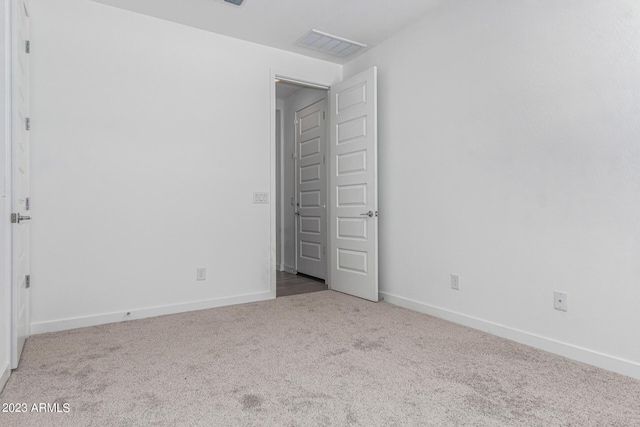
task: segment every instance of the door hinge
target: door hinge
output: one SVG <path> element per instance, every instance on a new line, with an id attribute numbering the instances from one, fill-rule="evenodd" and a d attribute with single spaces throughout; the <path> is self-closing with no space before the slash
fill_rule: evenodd
<path id="1" fill-rule="evenodd" d="M 16 213 L 12 213 L 11 216 L 11 223 L 18 223 L 18 214 Z"/>
<path id="2" fill-rule="evenodd" d="M 30 210 L 30 197 L 27 197 L 25 201 L 25 210 Z"/>
<path id="3" fill-rule="evenodd" d="M 25 121 L 25 128 L 28 132 L 30 129 L 31 125 L 30 118 L 26 118 Z"/>
<path id="4" fill-rule="evenodd" d="M 29 289 L 31 285 L 30 284 L 30 275 L 26 275 L 25 278 L 25 288 Z"/>
<path id="5" fill-rule="evenodd" d="M 25 42 L 25 51 L 26 53 L 30 53 L 30 41 L 28 40 L 26 41 Z"/>
<path id="6" fill-rule="evenodd" d="M 325 111 L 323 111 L 323 120 L 327 119 L 325 117 Z"/>

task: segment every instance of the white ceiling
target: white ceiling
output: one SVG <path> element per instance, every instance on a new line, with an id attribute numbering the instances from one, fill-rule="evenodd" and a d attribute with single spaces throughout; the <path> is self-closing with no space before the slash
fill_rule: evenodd
<path id="1" fill-rule="evenodd" d="M 310 30 L 314 29 L 365 44 L 370 48 L 380 43 L 403 28 L 421 18 L 446 0 L 245 0 L 242 6 L 238 7 L 218 0 L 93 0 L 93 1 L 129 10 L 225 35 L 337 63 L 343 63 L 353 58 L 343 58 L 295 46 L 293 44 Z"/>

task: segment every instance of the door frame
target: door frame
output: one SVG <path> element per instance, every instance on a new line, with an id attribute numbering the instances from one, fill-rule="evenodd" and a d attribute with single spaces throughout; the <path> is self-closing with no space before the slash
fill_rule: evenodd
<path id="1" fill-rule="evenodd" d="M 20 131 L 25 124 L 20 119 L 20 108 L 17 98 L 19 72 L 18 68 L 20 63 L 19 56 L 24 48 L 19 39 L 21 29 L 20 25 L 23 8 L 30 22 L 31 16 L 30 0 L 9 0 L 11 4 L 10 29 L 11 36 L 10 45 L 10 78 L 9 83 L 11 88 L 10 105 L 10 136 L 8 158 L 7 196 L 8 216 L 21 212 L 14 198 L 18 193 L 19 182 L 16 178 L 17 149 Z M 10 324 L 11 346 L 10 361 L 12 369 L 16 369 L 19 363 L 22 346 L 19 353 L 16 349 L 18 340 L 16 320 L 18 315 L 18 288 L 16 260 L 17 237 L 18 233 L 17 224 L 9 224 L 9 253 L 7 257 L 11 298 L 11 306 L 10 310 L 11 316 Z M 25 342 L 31 334 L 30 293 L 27 289 L 25 297 L 26 317 Z M 30 155 L 26 162 L 29 162 L 29 181 L 31 176 Z M 27 252 L 29 259 L 31 256 L 31 249 L 29 243 Z M 28 85 L 31 86 L 31 78 L 29 73 Z M 28 265 L 27 275 L 31 273 Z M 31 96 L 31 89 L 29 89 L 29 99 Z M 30 240 L 30 234 L 26 237 Z"/>
<path id="2" fill-rule="evenodd" d="M 283 70 L 269 69 L 270 100 L 269 108 L 270 114 L 270 201 L 270 293 L 271 298 L 276 298 L 276 293 L 277 249 L 276 245 L 277 233 L 276 195 L 278 190 L 276 184 L 276 177 L 277 173 L 276 160 L 276 145 L 278 142 L 276 138 L 276 79 L 297 83 L 311 88 L 327 90 L 327 95 L 331 85 L 336 82 L 324 81 L 314 81 L 296 73 Z M 331 290 L 331 285 L 329 279 L 330 277 L 328 273 L 326 283 Z M 326 161 L 325 167 L 328 168 L 330 161 Z M 327 197 L 330 197 L 329 190 L 327 185 Z M 327 244 L 327 254 L 330 249 L 328 242 Z M 327 262 L 327 269 L 330 267 Z"/>
<path id="3" fill-rule="evenodd" d="M 14 49 L 13 32 L 13 14 L 15 0 L 2 0 L 1 6 L 2 10 L 1 16 L 3 25 L 3 31 L 0 50 L 2 58 L 2 70 L 0 74 L 0 83 L 6 95 L 0 111 L 0 130 L 2 141 L 0 149 L 0 168 L 3 172 L 0 178 L 0 220 L 0 239 L 3 243 L 0 249 L 0 300 L 2 317 L 0 323 L 3 327 L 2 336 L 4 341 L 0 343 L 2 350 L 0 357 L 0 392 L 11 374 L 11 359 L 12 339 L 11 334 L 12 316 L 12 301 L 11 264 L 12 239 L 10 219 L 12 204 L 12 178 L 11 173 L 12 131 L 13 103 L 12 99 L 13 53 Z"/>

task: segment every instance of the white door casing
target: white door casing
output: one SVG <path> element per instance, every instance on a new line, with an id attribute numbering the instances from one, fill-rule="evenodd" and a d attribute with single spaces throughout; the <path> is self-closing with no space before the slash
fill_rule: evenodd
<path id="1" fill-rule="evenodd" d="M 330 285 L 331 289 L 373 301 L 378 301 L 378 212 L 377 177 L 377 68 L 373 67 L 330 88 L 330 101 L 329 196 L 329 209 Z"/>
<path id="2" fill-rule="evenodd" d="M 28 216 L 28 200 L 30 188 L 30 151 L 29 126 L 27 121 L 29 117 L 29 54 L 27 50 L 27 43 L 29 39 L 29 12 L 27 0 L 19 0 L 15 12 L 13 70 L 14 81 L 13 85 L 12 150 L 12 212 L 19 215 Z M 11 364 L 12 368 L 17 368 L 24 343 L 29 334 L 29 297 L 27 277 L 30 273 L 29 221 L 25 219 L 12 224 L 12 327 L 12 335 Z"/>
<path id="3" fill-rule="evenodd" d="M 296 112 L 295 121 L 295 144 L 297 156 L 295 180 L 296 198 L 296 268 L 298 272 L 325 280 L 327 275 L 326 248 L 326 128 L 325 120 L 326 97 Z"/>

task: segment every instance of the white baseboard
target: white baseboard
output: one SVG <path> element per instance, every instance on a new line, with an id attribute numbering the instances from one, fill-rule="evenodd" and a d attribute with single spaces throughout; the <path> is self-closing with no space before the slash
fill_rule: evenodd
<path id="1" fill-rule="evenodd" d="M 640 379 L 640 364 L 632 361 L 605 354 L 520 330 L 499 324 L 427 304 L 388 293 L 382 292 L 380 294 L 386 302 L 436 317 L 495 335 L 504 338 L 578 361 L 638 379 Z"/>
<path id="2" fill-rule="evenodd" d="M 11 364 L 7 363 L 3 367 L 0 374 L 0 393 L 1 393 L 9 378 L 11 374 L 11 370 L 10 365 Z"/>
<path id="3" fill-rule="evenodd" d="M 224 298 L 169 305 L 137 309 L 130 310 L 127 316 L 127 311 L 112 313 L 42 322 L 31 323 L 31 335 L 60 331 L 120 322 L 159 316 L 200 310 L 245 303 L 267 300 L 275 298 L 270 291 Z"/>

